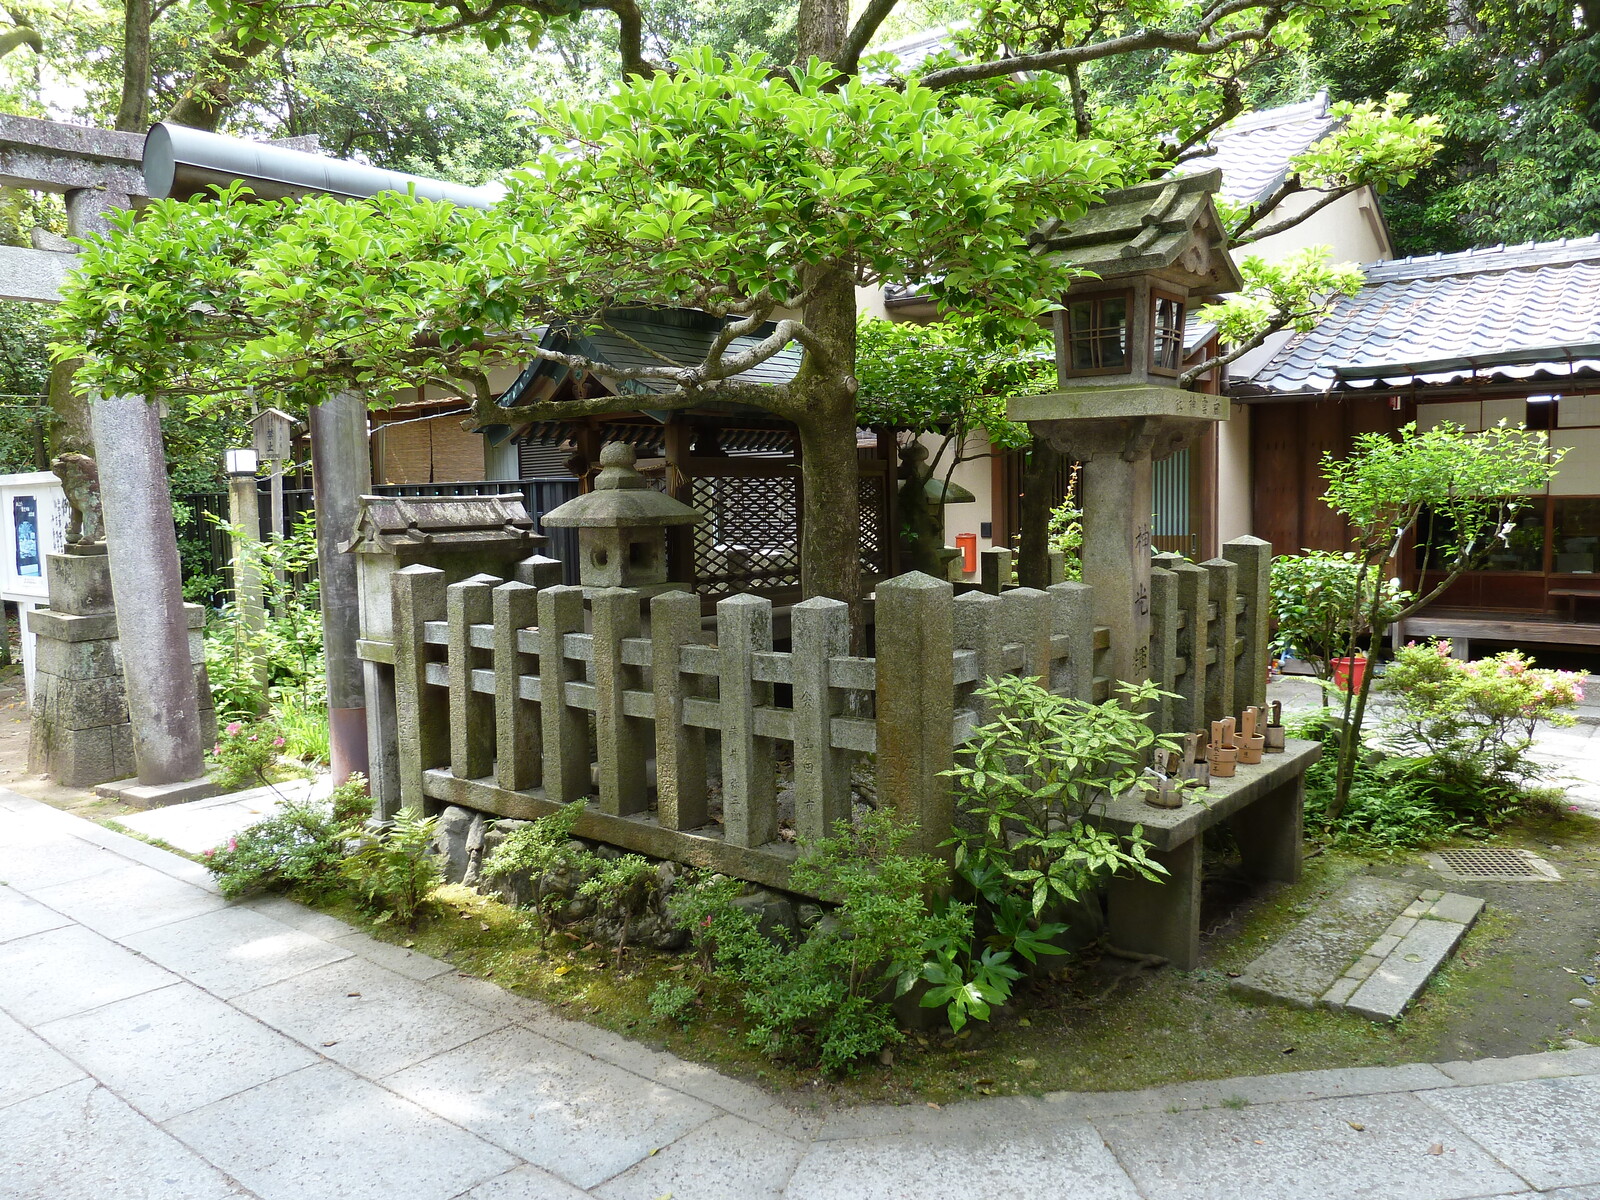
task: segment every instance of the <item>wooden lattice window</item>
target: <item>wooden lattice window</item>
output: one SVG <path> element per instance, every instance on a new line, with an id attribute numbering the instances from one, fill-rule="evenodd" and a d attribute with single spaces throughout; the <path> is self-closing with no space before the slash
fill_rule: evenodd
<path id="1" fill-rule="evenodd" d="M 1181 369 L 1184 349 L 1185 319 L 1185 303 L 1181 298 L 1160 292 L 1152 292 L 1152 348 L 1151 370 L 1158 373 L 1177 375 Z"/>
<path id="2" fill-rule="evenodd" d="M 1123 291 L 1085 296 L 1067 302 L 1067 340 L 1068 374 L 1075 375 L 1119 373 L 1128 370 L 1128 323 L 1130 293 Z"/>

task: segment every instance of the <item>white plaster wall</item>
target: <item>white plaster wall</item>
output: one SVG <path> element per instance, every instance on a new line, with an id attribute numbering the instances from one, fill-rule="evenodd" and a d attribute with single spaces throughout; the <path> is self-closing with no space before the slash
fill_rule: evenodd
<path id="1" fill-rule="evenodd" d="M 1343 197 L 1307 218 L 1296 226 L 1235 251 L 1236 260 L 1254 253 L 1271 262 L 1279 261 L 1291 253 L 1312 246 L 1330 246 L 1335 262 L 1369 263 L 1393 257 L 1392 247 L 1377 211 L 1375 198 L 1368 188 Z M 1266 223 L 1271 223 L 1304 212 L 1314 204 L 1317 197 L 1314 193 L 1298 193 L 1284 201 Z"/>
<path id="2" fill-rule="evenodd" d="M 951 477 L 953 483 L 967 488 L 976 498 L 973 502 L 945 506 L 945 544 L 954 548 L 957 534 L 968 533 L 978 535 L 977 546 L 980 551 L 1004 543 L 981 536 L 982 523 L 994 521 L 992 471 L 997 470 L 996 459 L 984 456 L 959 463 Z M 970 435 L 966 445 L 967 454 L 978 455 L 987 453 L 990 444 L 984 435 Z M 928 450 L 930 459 L 937 452 L 942 439 L 934 435 L 925 435 L 921 440 Z M 945 460 L 935 472 L 936 478 L 943 479 L 949 460 L 948 451 Z M 969 580 L 978 578 L 975 573 L 963 577 Z"/>
<path id="3" fill-rule="evenodd" d="M 1229 419 L 1219 426 L 1217 444 L 1216 526 L 1219 544 L 1252 533 L 1253 526 L 1251 458 L 1250 454 L 1251 412 L 1249 406 L 1235 403 L 1229 406 Z"/>

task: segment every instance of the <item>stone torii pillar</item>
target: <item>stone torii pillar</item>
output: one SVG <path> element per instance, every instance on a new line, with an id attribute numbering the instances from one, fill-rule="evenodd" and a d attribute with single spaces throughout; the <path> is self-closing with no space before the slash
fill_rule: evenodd
<path id="1" fill-rule="evenodd" d="M 94 397 L 90 406 L 103 507 L 110 574 L 117 602 L 116 615 L 139 786 L 121 791 L 132 801 L 150 804 L 197 798 L 216 790 L 204 781 L 204 754 L 210 731 L 202 731 L 195 675 L 189 655 L 189 639 L 158 409 L 141 395 Z"/>

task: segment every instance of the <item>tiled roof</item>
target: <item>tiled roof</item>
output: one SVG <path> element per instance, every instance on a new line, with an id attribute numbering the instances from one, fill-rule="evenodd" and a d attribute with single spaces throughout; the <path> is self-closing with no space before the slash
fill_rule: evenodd
<path id="1" fill-rule="evenodd" d="M 1288 174 L 1290 161 L 1335 128 L 1337 121 L 1328 115 L 1327 93 L 1323 92 L 1306 102 L 1253 112 L 1230 123 L 1212 137 L 1210 145 L 1214 153 L 1182 162 L 1176 170 L 1184 173 L 1214 169 L 1222 170 L 1222 196 L 1235 203 L 1253 203 L 1269 196 Z"/>
<path id="2" fill-rule="evenodd" d="M 619 368 L 668 365 L 693 366 L 703 362 L 720 328 L 720 321 L 694 309 L 657 311 L 609 318 L 609 328 L 582 335 L 571 341 L 565 330 L 545 329 L 541 335 L 541 346 L 547 349 L 566 348 L 592 360 Z M 565 376 L 567 369 L 546 359 L 534 358 L 497 400 L 503 408 L 525 403 L 524 397 L 543 376 L 545 390 Z M 743 383 L 782 384 L 791 381 L 798 371 L 801 357 L 800 347 L 792 343 L 766 361 L 734 377 Z M 615 387 L 616 394 L 648 396 L 673 390 L 669 385 L 651 380 L 620 380 Z M 735 356 L 756 345 L 771 329 L 764 329 L 753 335 L 735 338 L 725 353 Z"/>
<path id="3" fill-rule="evenodd" d="M 1240 391 L 1264 395 L 1313 395 L 1353 389 L 1455 383 L 1468 379 L 1560 379 L 1600 376 L 1600 234 L 1586 238 L 1508 247 L 1502 246 L 1367 265 L 1367 286 L 1338 302 L 1311 332 L 1293 336 L 1253 376 L 1239 384 Z"/>

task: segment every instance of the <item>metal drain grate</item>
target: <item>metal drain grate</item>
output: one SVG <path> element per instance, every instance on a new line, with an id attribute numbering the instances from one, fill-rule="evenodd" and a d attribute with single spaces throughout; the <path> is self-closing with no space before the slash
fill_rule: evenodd
<path id="1" fill-rule="evenodd" d="M 1548 862 L 1527 850 L 1472 848 L 1436 852 L 1427 856 L 1436 872 L 1451 878 L 1468 881 L 1559 881 L 1562 877 Z"/>

